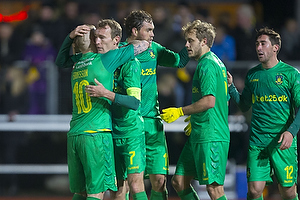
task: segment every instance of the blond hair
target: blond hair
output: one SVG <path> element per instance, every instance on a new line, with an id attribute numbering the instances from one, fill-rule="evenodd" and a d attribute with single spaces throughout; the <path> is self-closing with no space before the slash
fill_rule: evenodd
<path id="1" fill-rule="evenodd" d="M 210 49 L 212 47 L 216 34 L 216 28 L 211 24 L 207 22 L 203 22 L 199 20 L 195 20 L 192 22 L 187 23 L 182 29 L 185 37 L 188 33 L 195 33 L 198 40 L 200 41 L 205 38 L 207 39 L 207 45 Z"/>

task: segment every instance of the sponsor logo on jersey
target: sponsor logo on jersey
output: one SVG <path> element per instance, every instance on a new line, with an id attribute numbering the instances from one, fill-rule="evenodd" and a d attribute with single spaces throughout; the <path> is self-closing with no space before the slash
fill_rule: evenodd
<path id="1" fill-rule="evenodd" d="M 150 57 L 154 59 L 155 57 L 155 55 L 152 49 L 148 50 L 148 51 L 150 55 Z"/>
<path id="2" fill-rule="evenodd" d="M 197 87 L 193 87 L 192 92 L 193 93 L 199 93 L 199 89 Z"/>
<path id="3" fill-rule="evenodd" d="M 141 74 L 142 76 L 155 75 L 156 73 L 156 68 L 152 69 L 153 68 L 146 68 L 148 69 L 143 69 L 141 70 Z"/>
<path id="4" fill-rule="evenodd" d="M 276 75 L 276 82 L 275 80 L 276 84 L 281 85 L 283 82 L 283 76 L 281 75 Z"/>
<path id="5" fill-rule="evenodd" d="M 284 95 L 279 96 L 275 95 L 269 95 L 259 96 L 252 94 L 252 103 L 254 104 L 256 102 L 288 102 L 288 97 Z"/>

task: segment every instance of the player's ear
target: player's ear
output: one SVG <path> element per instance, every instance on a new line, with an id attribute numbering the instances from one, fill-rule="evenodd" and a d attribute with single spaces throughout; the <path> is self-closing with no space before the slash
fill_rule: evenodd
<path id="1" fill-rule="evenodd" d="M 132 28 L 132 34 L 133 36 L 137 36 L 138 32 L 137 28 L 133 27 L 135 28 Z"/>
<path id="2" fill-rule="evenodd" d="M 207 45 L 207 38 L 203 38 L 201 42 L 201 44 L 206 45 Z"/>
<path id="3" fill-rule="evenodd" d="M 120 36 L 116 36 L 116 38 L 115 36 L 113 40 L 115 45 L 118 45 L 121 39 Z"/>
<path id="4" fill-rule="evenodd" d="M 275 44 L 274 46 L 273 44 L 273 51 L 277 53 L 279 49 L 279 45 Z"/>

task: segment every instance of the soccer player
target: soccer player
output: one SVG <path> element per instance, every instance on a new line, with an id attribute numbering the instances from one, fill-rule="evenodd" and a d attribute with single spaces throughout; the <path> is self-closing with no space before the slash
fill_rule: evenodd
<path id="1" fill-rule="evenodd" d="M 149 43 L 145 41 L 141 41 L 123 48 L 118 49 L 118 45 L 120 40 L 120 32 L 121 28 L 119 24 L 111 19 L 111 24 L 104 27 L 98 27 L 95 31 L 95 36 L 99 32 L 105 33 L 100 38 L 96 39 L 96 48 L 106 54 L 101 54 L 93 53 L 91 43 L 89 37 L 90 27 L 85 25 L 79 26 L 67 36 L 61 48 L 57 57 L 56 64 L 61 67 L 69 67 L 74 65 L 72 73 L 73 111 L 68 134 L 68 166 L 69 170 L 70 190 L 74 193 L 73 200 L 90 199 L 102 199 L 105 191 L 110 190 L 116 191 L 115 176 L 114 154 L 111 130 L 110 100 L 126 105 L 131 106 L 130 100 L 126 99 L 127 95 L 114 95 L 112 99 L 98 98 L 89 96 L 85 91 L 85 87 L 90 84 L 97 84 L 98 79 L 107 89 L 112 90 L 113 82 L 113 74 L 116 69 L 130 60 L 134 59 L 134 55 L 147 49 Z M 75 38 L 75 48 L 82 53 L 74 56 L 69 56 L 69 50 Z M 111 36 L 106 38 L 107 33 Z"/>
<path id="2" fill-rule="evenodd" d="M 230 135 L 228 124 L 228 106 L 227 81 L 226 68 L 222 62 L 210 49 L 212 47 L 216 33 L 214 27 L 209 23 L 196 20 L 182 27 L 183 30 L 189 57 L 199 61 L 193 79 L 192 100 L 192 104 L 178 108 L 173 107 L 162 110 L 161 118 L 169 124 L 184 115 L 191 115 L 190 120 L 190 127 L 185 134 L 191 134 L 182 151 L 177 164 L 175 174 L 172 178 L 172 184 L 179 197 L 184 200 L 190 200 L 199 199 L 198 195 L 191 185 L 192 179 L 197 179 L 200 185 L 205 185 L 211 199 L 215 200 L 217 199 L 222 200 L 227 199 L 225 195 L 223 186 L 225 178 L 227 160 L 229 147 Z"/>
<path id="3" fill-rule="evenodd" d="M 154 27 L 153 21 L 151 15 L 145 11 L 141 10 L 133 11 L 125 18 L 125 30 L 128 37 L 126 41 L 122 44 L 127 44 L 134 40 L 145 40 L 151 43 L 151 47 L 146 51 L 138 55 L 137 58 L 140 61 L 142 69 L 141 74 L 141 83 L 142 87 L 141 98 L 141 114 L 144 120 L 144 124 L 146 147 L 146 163 L 145 176 L 150 178 L 151 185 L 152 187 L 150 199 L 153 200 L 160 200 L 167 199 L 168 195 L 166 187 L 166 176 L 168 173 L 169 167 L 167 146 L 162 121 L 160 117 L 159 108 L 157 86 L 157 78 L 156 73 L 158 65 L 170 67 L 183 67 L 188 63 L 189 59 L 185 46 L 178 54 L 169 50 L 157 43 L 153 41 L 154 35 L 153 31 Z"/>
<path id="4" fill-rule="evenodd" d="M 274 173 L 278 182 L 279 191 L 283 199 L 298 199 L 296 188 L 298 168 L 297 153 L 297 136 L 300 126 L 300 114 L 299 110 L 300 102 L 300 74 L 297 69 L 277 59 L 277 55 L 281 47 L 281 36 L 270 28 L 262 28 L 257 32 L 256 39 L 256 51 L 260 64 L 249 70 L 245 80 L 245 87 L 240 95 L 234 85 L 231 74 L 228 71 L 228 79 L 229 93 L 231 97 L 237 104 L 242 111 L 247 111 L 252 106 L 252 111 L 251 130 L 249 138 L 249 144 L 247 161 L 248 199 L 254 199 L 263 200 L 262 194 L 266 184 L 272 184 L 272 179 L 271 175 Z M 294 113 L 298 110 L 296 117 Z"/>
<path id="5" fill-rule="evenodd" d="M 129 199 L 127 192 L 127 183 L 129 187 L 130 192 L 134 200 L 148 200 L 145 190 L 144 183 L 144 173 L 146 161 L 145 137 L 143 124 L 143 120 L 140 114 L 139 103 L 135 109 L 130 109 L 114 102 L 111 107 L 113 132 L 112 130 L 114 146 L 116 171 L 118 191 L 116 192 L 111 192 L 111 199 L 118 200 L 116 199 L 124 200 L 125 198 Z M 133 96 L 140 101 L 141 97 L 141 84 L 140 82 L 141 66 L 140 62 L 136 58 L 119 67 L 114 74 L 114 88 L 112 92 L 104 88 L 101 83 L 97 83 L 97 86 L 90 85 L 85 87 L 85 91 L 91 95 L 89 96 L 100 97 L 114 95 L 114 93 L 119 94 Z M 101 34 L 97 35 L 97 37 L 102 38 Z M 127 103 L 135 103 L 131 101 Z"/>

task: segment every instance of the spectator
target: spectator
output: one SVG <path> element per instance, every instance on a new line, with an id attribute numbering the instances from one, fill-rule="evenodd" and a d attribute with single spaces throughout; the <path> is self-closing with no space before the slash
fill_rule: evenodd
<path id="1" fill-rule="evenodd" d="M 18 43 L 14 35 L 14 28 L 12 24 L 10 23 L 6 23 L 2 22 L 1 24 L 0 22 L 0 69 L 2 69 L 6 68 L 11 65 L 14 61 L 20 58 L 20 49 L 22 49 L 22 47 L 21 43 Z"/>
<path id="2" fill-rule="evenodd" d="M 56 51 L 49 39 L 45 36 L 43 30 L 37 25 L 32 32 L 30 37 L 28 40 L 23 53 L 23 59 L 29 62 L 29 66 L 28 73 L 26 81 L 29 84 L 30 102 L 29 114 L 46 114 L 46 103 L 47 85 L 47 81 L 46 76 L 47 70 L 45 67 L 45 61 L 50 61 L 54 62 L 56 55 Z"/>
<path id="3" fill-rule="evenodd" d="M 171 23 L 169 19 L 169 14 L 168 10 L 164 7 L 163 6 L 159 6 L 155 8 L 152 13 L 154 24 L 155 22 L 155 28 L 154 30 L 155 34 L 155 38 L 157 42 L 163 45 L 167 45 L 168 38 L 170 37 L 172 31 L 171 28 Z"/>
<path id="4" fill-rule="evenodd" d="M 253 44 L 255 44 L 256 26 L 254 11 L 252 6 L 248 4 L 243 4 L 238 8 L 237 13 L 237 24 L 233 31 L 233 36 L 236 42 L 236 59 L 239 60 L 256 60 L 257 56 Z"/>
<path id="5" fill-rule="evenodd" d="M 290 18 L 286 20 L 284 26 L 281 31 L 282 41 L 283 44 L 280 56 L 281 56 L 281 59 L 288 60 L 295 60 L 299 59 L 300 41 L 300 34 L 296 19 Z"/>
<path id="6" fill-rule="evenodd" d="M 43 3 L 40 8 L 37 14 L 37 19 L 34 19 L 33 24 L 32 22 L 31 27 L 33 30 L 37 24 L 44 31 L 44 35 L 48 38 L 55 48 L 57 52 L 64 38 L 63 36 L 64 32 L 63 31 L 66 26 L 68 25 L 61 23 L 62 21 L 60 18 L 59 22 L 56 18 L 55 11 L 55 5 L 52 3 Z M 31 33 L 30 31 L 29 34 Z"/>
<path id="7" fill-rule="evenodd" d="M 181 30 L 182 26 L 194 20 L 194 17 L 190 9 L 189 4 L 185 1 L 183 0 L 178 3 L 178 8 L 177 12 L 174 16 L 173 18 L 173 22 L 172 27 L 174 32 L 180 32 L 181 34 Z"/>
<path id="8" fill-rule="evenodd" d="M 60 21 L 62 22 L 64 29 L 63 36 L 67 35 L 67 34 L 79 25 L 82 24 L 82 21 L 79 14 L 79 6 L 80 6 L 78 2 L 70 0 L 68 0 L 65 4 L 63 10 L 64 11 L 61 17 Z"/>
<path id="9" fill-rule="evenodd" d="M 222 26 L 218 26 L 216 29 L 216 36 L 215 41 L 211 49 L 211 51 L 215 53 L 223 62 L 234 61 L 236 60 L 235 42 L 234 38 L 226 33 L 226 28 Z"/>

